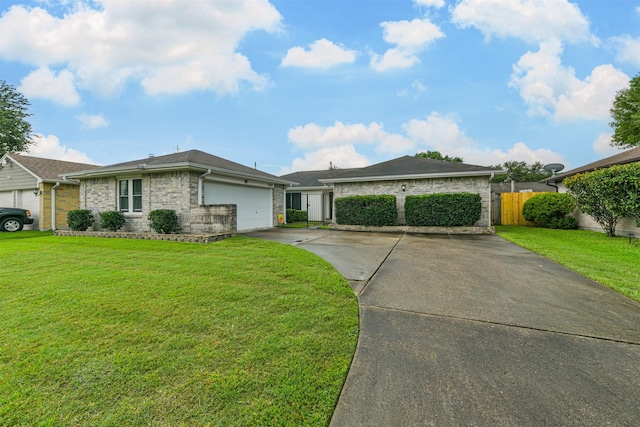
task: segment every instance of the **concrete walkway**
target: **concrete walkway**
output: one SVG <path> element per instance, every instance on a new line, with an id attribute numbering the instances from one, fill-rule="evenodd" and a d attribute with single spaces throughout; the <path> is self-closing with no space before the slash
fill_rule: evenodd
<path id="1" fill-rule="evenodd" d="M 436 236 L 279 229 L 249 234 L 300 246 L 328 260 L 349 280 L 359 299 L 361 329 L 357 350 L 330 426 L 454 426 L 458 425 L 563 426 L 640 425 L 640 304 L 496 236 Z"/>

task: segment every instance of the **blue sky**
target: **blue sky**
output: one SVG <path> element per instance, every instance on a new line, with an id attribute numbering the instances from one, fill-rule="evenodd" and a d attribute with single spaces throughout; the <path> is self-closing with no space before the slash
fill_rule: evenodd
<path id="1" fill-rule="evenodd" d="M 608 144 L 611 133 L 609 111 L 613 98 L 640 70 L 640 0 L 275 0 L 88 0 L 1 0 L 0 5 L 0 78 L 19 89 L 30 100 L 35 144 L 27 154 L 104 165 L 196 148 L 276 175 L 301 170 L 359 167 L 430 149 L 462 157 L 466 163 L 489 166 L 511 160 L 560 162 L 570 169 L 619 152 Z"/>

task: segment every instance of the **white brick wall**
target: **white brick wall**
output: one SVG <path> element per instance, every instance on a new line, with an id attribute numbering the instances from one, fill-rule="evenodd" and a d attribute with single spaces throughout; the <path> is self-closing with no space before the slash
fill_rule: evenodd
<path id="1" fill-rule="evenodd" d="M 404 209 L 404 203 L 406 195 L 418 195 L 440 193 L 455 193 L 464 192 L 480 194 L 482 205 L 481 217 L 476 226 L 491 226 L 490 203 L 491 197 L 490 193 L 489 177 L 457 177 L 410 180 L 383 181 L 348 183 L 334 183 L 334 200 L 338 198 L 361 195 L 395 195 L 398 212 L 398 224 L 405 224 Z M 405 185 L 405 191 L 402 191 L 402 185 Z"/>

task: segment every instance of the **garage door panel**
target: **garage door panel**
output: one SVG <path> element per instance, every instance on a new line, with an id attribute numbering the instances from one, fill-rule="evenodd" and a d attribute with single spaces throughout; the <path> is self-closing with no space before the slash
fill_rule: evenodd
<path id="1" fill-rule="evenodd" d="M 237 227 L 238 231 L 245 231 L 260 228 L 267 228 L 272 227 L 272 193 L 271 189 L 223 183 L 209 182 L 205 184 L 205 204 L 235 204 L 237 207 Z"/>
<path id="2" fill-rule="evenodd" d="M 14 207 L 13 204 L 13 191 L 4 191 L 0 192 L 0 207 Z"/>

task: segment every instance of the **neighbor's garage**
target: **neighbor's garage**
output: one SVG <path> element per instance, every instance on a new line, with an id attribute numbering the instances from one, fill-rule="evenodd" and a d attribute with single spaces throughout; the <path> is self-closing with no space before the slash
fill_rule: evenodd
<path id="1" fill-rule="evenodd" d="M 25 225 L 24 230 L 30 230 L 32 229 L 37 230 L 39 225 L 39 197 L 33 194 L 33 190 L 14 190 L 10 191 L 0 191 L 0 207 L 12 207 L 30 210 L 35 222 L 31 225 Z"/>
<path id="2" fill-rule="evenodd" d="M 237 229 L 239 232 L 252 230 L 262 228 L 269 228 L 273 226 L 272 188 L 257 187 L 216 182 L 205 182 L 204 189 L 204 204 L 233 204 L 237 205 Z"/>

